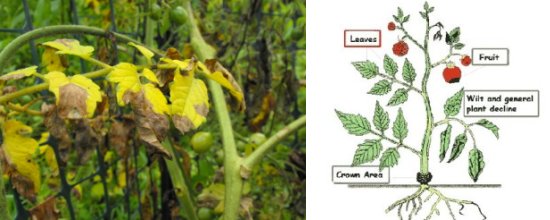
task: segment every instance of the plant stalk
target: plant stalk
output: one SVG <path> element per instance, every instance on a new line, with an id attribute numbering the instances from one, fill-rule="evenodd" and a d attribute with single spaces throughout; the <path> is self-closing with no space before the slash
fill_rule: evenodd
<path id="1" fill-rule="evenodd" d="M 429 173 L 429 152 L 431 143 L 431 139 L 433 128 L 433 121 L 434 121 L 430 99 L 428 93 L 427 86 L 432 67 L 428 46 L 429 34 L 430 27 L 429 26 L 429 14 L 426 10 L 426 29 L 424 39 L 424 45 L 422 49 L 424 53 L 425 59 L 425 72 L 422 80 L 421 93 L 425 107 L 426 115 L 426 126 L 422 142 L 420 166 L 420 173 L 426 175 Z"/>

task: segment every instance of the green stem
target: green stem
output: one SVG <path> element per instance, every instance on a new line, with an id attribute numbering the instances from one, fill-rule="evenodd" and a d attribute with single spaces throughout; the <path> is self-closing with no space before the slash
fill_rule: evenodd
<path id="1" fill-rule="evenodd" d="M 421 93 L 425 107 L 426 115 L 426 126 L 422 143 L 421 153 L 420 168 L 420 173 L 425 174 L 429 174 L 429 151 L 431 143 L 431 139 L 433 127 L 433 115 L 430 100 L 428 93 L 427 86 L 432 67 L 428 48 L 429 30 L 430 30 L 429 19 L 429 14 L 426 10 L 426 28 L 425 33 L 423 50 L 425 58 L 425 72 L 422 80 L 422 84 L 421 88 L 423 93 Z"/>
<path id="2" fill-rule="evenodd" d="M 17 50 L 30 41 L 36 39 L 55 35 L 66 34 L 86 34 L 99 36 L 107 38 L 113 36 L 118 40 L 125 42 L 132 42 L 144 46 L 144 45 L 137 41 L 125 35 L 114 32 L 107 31 L 99 28 L 86 26 L 82 25 L 55 25 L 53 26 L 49 26 L 32 30 L 21 35 L 8 44 L 0 54 L 0 73 L 3 72 L 5 64 L 8 63 L 9 59 L 13 57 Z M 152 49 L 155 54 L 162 56 L 162 54 L 158 50 Z"/>
<path id="3" fill-rule="evenodd" d="M 397 83 L 401 85 L 409 90 L 415 91 L 416 92 L 420 94 L 421 94 L 422 91 L 419 89 L 415 87 L 410 84 L 399 80 L 394 77 L 388 75 L 383 73 L 378 73 L 379 77 L 380 75 L 381 77 L 391 81 L 392 82 Z"/>
<path id="4" fill-rule="evenodd" d="M 214 81 L 209 79 L 208 82 L 209 86 L 209 90 L 212 96 L 214 106 L 217 116 L 222 136 L 223 147 L 225 156 L 224 161 L 225 196 L 224 220 L 235 220 L 238 218 L 243 180 L 240 175 L 240 167 L 242 163 L 242 158 L 238 156 L 231 122 L 226 103 L 224 94 L 220 85 Z M 191 37 L 191 44 L 197 56 L 201 60 L 215 58 L 216 52 L 213 47 L 207 44 L 199 31 L 198 26 L 193 14 L 190 1 L 183 1 L 183 6 L 187 13 L 187 22 Z"/>
<path id="5" fill-rule="evenodd" d="M 272 136 L 257 148 L 254 152 L 244 159 L 243 163 L 243 167 L 246 169 L 251 170 L 253 166 L 259 163 L 260 160 L 265 156 L 267 152 L 279 142 L 306 124 L 306 116 L 304 115 L 287 125 Z"/>
<path id="6" fill-rule="evenodd" d="M 464 120 L 457 118 L 450 117 L 437 122 L 433 125 L 434 128 L 438 126 L 443 124 L 447 124 L 453 121 L 460 123 L 468 133 L 472 139 L 474 148 L 477 148 L 477 142 L 473 132 L 470 127 L 475 124 L 469 124 L 464 121 Z"/>
<path id="7" fill-rule="evenodd" d="M 381 138 L 390 142 L 397 145 L 397 148 L 404 148 L 410 151 L 415 154 L 415 155 L 420 156 L 420 152 L 417 150 L 411 147 L 389 137 L 388 137 L 382 133 L 379 133 L 375 131 L 371 131 L 371 133 L 375 135 L 380 137 Z"/>
<path id="8" fill-rule="evenodd" d="M 192 198 L 190 194 L 189 188 L 187 186 L 181 169 L 178 164 L 178 159 L 174 158 L 170 160 L 165 160 L 172 183 L 175 190 L 176 196 L 178 197 L 178 201 L 182 204 L 183 208 L 181 211 L 182 214 L 190 220 L 198 220 L 197 212 Z M 169 139 L 162 143 L 163 147 L 168 150 L 175 157 L 176 153 L 172 144 Z"/>

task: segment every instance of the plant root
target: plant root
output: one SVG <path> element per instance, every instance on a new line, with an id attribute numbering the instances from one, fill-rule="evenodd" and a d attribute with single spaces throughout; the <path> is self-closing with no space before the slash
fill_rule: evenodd
<path id="1" fill-rule="evenodd" d="M 426 184 L 422 184 L 416 192 L 404 198 L 397 201 L 392 204 L 386 209 L 386 214 L 397 208 L 397 214 L 400 220 L 403 220 L 404 218 L 403 214 L 407 214 L 408 220 L 412 220 L 413 216 L 418 214 L 423 207 L 423 204 L 427 202 L 434 196 L 438 199 L 432 204 L 428 215 L 423 219 L 430 220 L 434 215 L 441 215 L 438 205 L 443 202 L 453 220 L 456 220 L 456 211 L 453 211 L 451 204 L 456 204 L 460 206 L 460 209 L 458 210 L 458 214 L 463 215 L 462 211 L 466 205 L 472 205 L 476 207 L 484 220 L 487 219 L 485 215 L 478 204 L 472 201 L 466 200 L 462 200 L 451 198 L 445 196 L 438 190 Z M 423 199 L 422 196 L 425 192 L 430 194 Z M 403 212 L 403 208 L 405 208 L 405 213 Z"/>

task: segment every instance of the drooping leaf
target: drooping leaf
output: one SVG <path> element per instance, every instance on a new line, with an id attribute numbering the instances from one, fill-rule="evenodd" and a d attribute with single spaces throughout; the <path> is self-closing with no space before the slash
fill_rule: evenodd
<path id="1" fill-rule="evenodd" d="M 408 100 L 408 90 L 404 89 L 405 88 L 401 88 L 397 90 L 396 90 L 393 96 L 389 100 L 387 105 L 390 106 L 396 106 L 402 104 Z"/>
<path id="2" fill-rule="evenodd" d="M 124 158 L 128 158 L 129 154 L 131 148 L 130 143 L 132 131 L 135 127 L 135 121 L 128 117 L 122 117 L 121 120 L 114 120 L 111 122 L 111 126 L 108 133 L 109 146 L 113 146 L 118 155 Z"/>
<path id="3" fill-rule="evenodd" d="M 463 134 L 459 134 L 455 139 L 452 150 L 451 149 L 451 154 L 450 158 L 448 162 L 449 163 L 453 161 L 459 157 L 463 150 L 465 146 L 467 141 L 467 137 L 465 133 L 461 133 Z"/>
<path id="4" fill-rule="evenodd" d="M 368 94 L 379 95 L 384 95 L 390 92 L 391 90 L 391 82 L 390 82 L 387 80 L 381 80 L 374 85 L 368 93 Z"/>
<path id="5" fill-rule="evenodd" d="M 37 205 L 29 210 L 31 217 L 30 219 L 53 220 L 56 220 L 60 218 L 61 214 L 59 210 L 57 209 L 56 204 L 56 196 L 50 196 L 45 200 L 41 203 Z"/>
<path id="6" fill-rule="evenodd" d="M 59 113 L 62 118 L 80 119 L 86 117 L 91 118 L 95 111 L 98 102 L 102 102 L 102 95 L 101 97 L 100 87 L 91 80 L 81 75 L 77 75 L 70 77 L 66 77 L 64 73 L 55 71 L 44 75 L 49 84 L 49 90 L 56 96 L 56 103 L 58 106 Z"/>
<path id="7" fill-rule="evenodd" d="M 364 78 L 371 79 L 375 77 L 379 72 L 379 68 L 378 67 L 374 62 L 370 61 L 359 61 L 357 62 L 352 62 L 352 63 L 356 69 L 357 69 Z"/>
<path id="8" fill-rule="evenodd" d="M 462 43 L 458 43 L 454 45 L 453 44 L 453 48 L 457 50 L 459 50 L 463 48 L 464 48 L 465 45 Z"/>
<path id="9" fill-rule="evenodd" d="M 342 123 L 344 127 L 349 133 L 353 135 L 360 136 L 368 134 L 370 131 L 370 124 L 368 120 L 364 117 L 359 114 L 350 114 L 341 112 L 337 110 L 335 110 L 336 113 L 338 117 Z"/>
<path id="10" fill-rule="evenodd" d="M 262 127 L 266 124 L 269 118 L 270 114 L 274 109 L 276 106 L 276 102 L 274 97 L 272 93 L 272 91 L 268 91 L 266 95 L 262 98 L 262 102 L 258 113 L 250 120 L 249 124 L 252 131 L 260 131 Z"/>
<path id="11" fill-rule="evenodd" d="M 380 159 L 380 161 L 379 168 L 381 172 L 384 168 L 389 168 L 394 166 L 398 164 L 398 161 L 400 157 L 400 155 L 396 148 L 388 148 L 382 155 Z"/>
<path id="12" fill-rule="evenodd" d="M 42 55 L 42 65 L 45 66 L 48 71 L 48 72 L 55 71 L 63 72 L 66 68 L 68 65 L 68 63 L 65 57 L 56 53 L 57 50 L 53 48 L 49 47 L 46 46 L 44 51 Z"/>
<path id="13" fill-rule="evenodd" d="M 39 167 L 33 156 L 33 155 L 38 148 L 38 143 L 35 139 L 28 137 L 32 132 L 32 128 L 16 120 L 8 120 L 3 125 L 3 141 L 2 145 L 3 155 L 4 169 L 12 181 L 13 186 L 18 192 L 29 200 L 34 201 L 39 190 L 41 181 Z"/>
<path id="14" fill-rule="evenodd" d="M 72 39 L 56 39 L 56 40 L 43 43 L 41 44 L 52 48 L 53 48 L 57 50 L 57 54 L 68 54 L 78 56 L 83 58 L 87 58 L 91 57 L 92 54 L 94 50 L 95 49 L 91 46 L 82 46 L 78 40 Z"/>
<path id="15" fill-rule="evenodd" d="M 65 125 L 65 121 L 60 115 L 56 105 L 43 103 L 41 107 L 41 111 L 44 115 L 44 125 L 48 130 L 50 135 L 56 138 L 58 143 L 58 150 L 59 148 L 62 163 L 67 162 L 70 150 L 72 146 L 72 139 L 66 126 Z"/>
<path id="16" fill-rule="evenodd" d="M 392 128 L 394 137 L 398 139 L 402 144 L 402 141 L 406 138 L 408 134 L 408 130 L 407 123 L 403 115 L 402 109 L 400 108 L 399 108 L 397 117 L 396 118 L 393 124 L 393 126 Z"/>
<path id="17" fill-rule="evenodd" d="M 170 86 L 170 100 L 172 104 L 172 118 L 176 127 L 183 133 L 185 133 L 196 128 L 206 121 L 206 116 L 208 112 L 209 108 L 207 89 L 203 81 L 195 78 L 190 75 L 183 76 L 182 74 L 176 73 L 174 77 L 174 81 Z"/>
<path id="18" fill-rule="evenodd" d="M 33 66 L 22 69 L 16 70 L 0 76 L 0 80 L 3 81 L 18 79 L 33 75 L 33 74 L 37 74 L 37 66 Z"/>
<path id="19" fill-rule="evenodd" d="M 469 151 L 469 174 L 473 181 L 477 182 L 478 179 L 483 170 L 485 165 L 484 161 L 483 154 L 479 149 L 475 148 Z"/>
<path id="20" fill-rule="evenodd" d="M 460 31 L 460 27 L 455 27 L 457 28 L 452 29 L 450 33 L 449 34 L 451 37 L 451 42 L 454 43 L 458 43 L 460 40 L 460 36 L 461 32 Z"/>
<path id="21" fill-rule="evenodd" d="M 377 100 L 376 104 L 375 111 L 373 119 L 373 122 L 375 126 L 379 131 L 383 132 L 389 128 L 389 124 L 390 122 L 388 113 L 385 111 L 379 103 Z"/>
<path id="22" fill-rule="evenodd" d="M 450 117 L 458 115 L 458 114 L 460 111 L 462 101 L 464 94 L 464 92 L 463 87 L 462 89 L 449 98 L 447 100 L 444 106 L 444 110 L 446 117 Z"/>
<path id="23" fill-rule="evenodd" d="M 146 58 L 148 63 L 151 63 L 151 59 L 154 55 L 154 53 L 145 47 L 134 43 L 132 42 L 127 43 L 131 46 L 132 46 L 139 50 L 140 53 Z"/>
<path id="24" fill-rule="evenodd" d="M 384 69 L 386 73 L 387 74 L 393 77 L 395 76 L 395 75 L 398 71 L 398 66 L 396 62 L 389 56 L 386 54 L 384 57 Z"/>
<path id="25" fill-rule="evenodd" d="M 203 65 L 200 61 L 197 64 L 199 70 L 208 78 L 215 81 L 225 88 L 229 90 L 230 94 L 236 99 L 239 105 L 239 111 L 245 111 L 246 107 L 242 90 L 237 82 L 234 78 L 232 74 L 215 59 L 207 59 Z"/>
<path id="26" fill-rule="evenodd" d="M 382 149 L 382 145 L 380 140 L 365 140 L 365 142 L 361 144 L 359 144 L 354 156 L 352 166 L 357 166 L 365 163 L 369 163 L 373 161 L 379 157 Z"/>
<path id="27" fill-rule="evenodd" d="M 411 62 L 406 57 L 403 67 L 403 78 L 406 82 L 413 83 L 416 77 L 416 73 L 414 68 Z"/>
<path id="28" fill-rule="evenodd" d="M 439 155 L 440 161 L 441 163 L 444 159 L 446 155 L 448 149 L 450 145 L 451 136 L 452 126 L 449 124 L 445 130 L 441 132 L 440 137 L 440 153 Z"/>
<path id="29" fill-rule="evenodd" d="M 499 130 L 498 126 L 497 126 L 490 121 L 486 119 L 482 119 L 475 123 L 475 124 L 479 125 L 489 130 L 494 134 L 497 139 L 499 138 Z"/>

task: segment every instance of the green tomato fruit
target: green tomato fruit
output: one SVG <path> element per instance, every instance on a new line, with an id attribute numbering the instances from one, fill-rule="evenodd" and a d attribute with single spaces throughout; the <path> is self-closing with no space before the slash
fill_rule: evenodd
<path id="1" fill-rule="evenodd" d="M 215 159 L 218 165 L 223 166 L 224 160 L 224 151 L 220 149 L 218 150 L 217 150 L 215 155 Z"/>
<path id="2" fill-rule="evenodd" d="M 213 210 L 208 208 L 202 207 L 198 210 L 198 216 L 199 220 L 209 220 L 213 219 Z"/>
<path id="3" fill-rule="evenodd" d="M 195 133 L 191 139 L 191 143 L 193 150 L 197 153 L 202 153 L 206 152 L 212 147 L 213 143 L 214 143 L 212 134 L 209 132 L 200 131 L 202 132 L 199 132 Z"/>
<path id="4" fill-rule="evenodd" d="M 162 11 L 161 6 L 160 6 L 156 3 L 154 3 L 151 8 L 150 11 L 150 17 L 155 20 L 160 20 L 162 17 Z"/>
<path id="5" fill-rule="evenodd" d="M 174 23 L 178 25 L 182 25 L 185 24 L 187 17 L 187 13 L 183 7 L 179 6 L 176 6 L 178 7 L 172 9 L 170 12 L 170 20 Z"/>
<path id="6" fill-rule="evenodd" d="M 261 133 L 258 132 L 253 134 L 249 137 L 250 143 L 257 145 L 257 146 L 262 144 L 263 143 L 267 140 L 266 136 L 262 133 Z"/>

